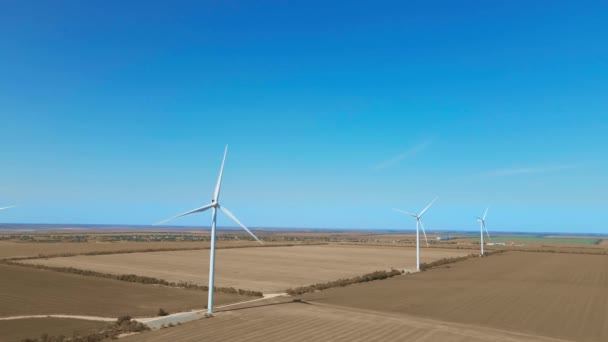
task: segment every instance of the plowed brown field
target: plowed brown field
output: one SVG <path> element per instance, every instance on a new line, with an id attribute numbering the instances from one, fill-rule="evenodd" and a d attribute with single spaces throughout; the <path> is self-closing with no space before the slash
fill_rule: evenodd
<path id="1" fill-rule="evenodd" d="M 401 314 L 391 314 L 316 304 L 296 303 L 287 303 L 218 313 L 214 318 L 201 320 L 171 328 L 148 332 L 125 338 L 124 342 L 162 342 L 173 341 L 188 342 L 211 341 L 291 341 L 295 342 L 322 341 L 344 342 L 359 341 L 372 341 L 465 342 L 497 341 L 522 342 L 548 342 L 557 340 L 488 328 L 418 318 Z"/>
<path id="2" fill-rule="evenodd" d="M 306 300 L 352 308 L 413 315 L 446 321 L 490 327 L 505 330 L 577 341 L 608 341 L 608 256 L 549 253 L 508 252 L 484 258 L 476 258 L 453 264 L 447 267 L 395 278 L 324 291 L 302 296 Z"/>
<path id="3" fill-rule="evenodd" d="M 58 314 L 100 316 L 105 317 L 117 317 L 122 315 L 143 316 L 155 316 L 159 308 L 172 312 L 201 308 L 207 304 L 207 292 L 140 284 L 101 278 L 76 275 L 16 266 L 0 265 L 0 317 L 28 315 Z M 250 297 L 217 293 L 216 298 L 217 304 L 236 302 L 251 299 Z"/>
<path id="4" fill-rule="evenodd" d="M 351 277 L 378 270 L 409 268 L 415 268 L 415 248 L 347 246 L 324 245 L 326 246 L 311 246 L 256 248 L 222 249 L 216 251 L 216 286 L 242 288 L 270 293 L 281 292 L 290 287 L 305 285 Z M 134 274 L 159 278 L 171 281 L 187 281 L 207 285 L 209 250 L 201 251 L 182 251 L 83 256 L 37 260 L 30 260 L 26 262 L 54 266 L 68 266 L 102 272 L 120 274 Z M 421 252 L 423 263 L 443 258 L 466 255 L 476 251 L 467 250 L 423 248 Z"/>

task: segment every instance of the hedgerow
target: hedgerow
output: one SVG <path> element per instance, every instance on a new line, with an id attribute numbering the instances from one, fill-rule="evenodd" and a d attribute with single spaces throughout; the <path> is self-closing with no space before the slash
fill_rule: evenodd
<path id="1" fill-rule="evenodd" d="M 120 316 L 114 324 L 109 325 L 98 332 L 85 335 L 78 335 L 74 334 L 73 336 L 69 337 L 63 335 L 55 336 L 50 336 L 47 334 L 43 334 L 38 338 L 30 338 L 22 339 L 22 342 L 98 342 L 107 339 L 116 339 L 120 334 L 138 332 L 142 332 L 150 329 L 145 325 L 139 322 L 132 320 L 130 316 Z"/>
<path id="2" fill-rule="evenodd" d="M 392 270 L 390 271 L 377 271 L 352 278 L 342 279 L 337 280 L 324 283 L 320 283 L 307 286 L 303 286 L 294 288 L 290 288 L 286 290 L 287 294 L 292 295 L 298 295 L 310 292 L 318 291 L 336 287 L 342 287 L 358 283 L 369 282 L 369 281 L 386 279 L 392 277 L 402 274 L 402 271 L 396 270 Z"/>
<path id="3" fill-rule="evenodd" d="M 188 282 L 170 282 L 163 279 L 156 278 L 131 274 L 118 274 L 105 273 L 89 270 L 78 269 L 71 267 L 60 267 L 35 264 L 29 264 L 21 263 L 11 260 L 2 260 L 0 263 L 18 266 L 73 274 L 111 279 L 122 281 L 152 285 L 158 285 L 162 286 L 183 288 L 197 290 L 208 291 L 209 287 L 204 285 L 200 285 Z M 246 290 L 242 289 L 236 289 L 232 287 L 214 287 L 214 291 L 217 292 L 257 297 L 263 297 L 263 293 L 259 291 Z"/>

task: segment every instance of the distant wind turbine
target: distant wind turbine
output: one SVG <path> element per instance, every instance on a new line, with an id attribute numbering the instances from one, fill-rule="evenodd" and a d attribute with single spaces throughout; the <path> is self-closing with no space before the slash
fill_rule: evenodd
<path id="1" fill-rule="evenodd" d="M 481 250 L 481 254 L 483 257 L 484 253 L 484 239 L 483 232 L 485 228 L 487 235 L 489 240 L 490 236 L 489 233 L 485 224 L 485 221 L 489 207 L 488 209 L 487 207 L 482 218 L 477 217 L 477 219 L 480 223 Z"/>
<path id="2" fill-rule="evenodd" d="M 154 225 L 159 225 L 178 218 L 192 214 L 203 212 L 209 209 L 212 209 L 211 241 L 210 252 L 209 281 L 208 301 L 207 310 L 209 314 L 213 313 L 214 278 L 215 264 L 216 224 L 217 212 L 218 208 L 220 210 L 253 237 L 258 242 L 263 243 L 246 227 L 225 207 L 219 204 L 219 198 L 222 178 L 228 146 L 226 145 L 225 151 L 220 170 L 219 176 L 211 203 L 196 209 L 157 223 Z"/>
<path id="3" fill-rule="evenodd" d="M 420 271 L 420 243 L 419 228 L 422 228 L 426 243 L 428 248 L 428 241 L 424 227 L 421 218 L 437 199 L 436 197 L 434 200 L 417 215 L 409 212 L 398 209 L 393 209 L 404 214 L 409 215 L 416 219 L 416 242 L 417 264 L 417 270 Z"/>

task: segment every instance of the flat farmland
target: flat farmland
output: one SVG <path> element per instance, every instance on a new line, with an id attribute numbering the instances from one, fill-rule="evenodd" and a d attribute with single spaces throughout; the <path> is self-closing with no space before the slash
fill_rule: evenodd
<path id="1" fill-rule="evenodd" d="M 243 341 L 258 342 L 292 341 L 296 342 L 319 341 L 347 342 L 356 341 L 407 341 L 430 342 L 440 341 L 457 342 L 505 341 L 514 342 L 553 342 L 557 340 L 488 328 L 418 318 L 401 314 L 389 314 L 334 306 L 304 303 L 285 303 L 217 313 L 213 319 L 204 319 L 171 328 L 147 332 L 125 338 L 124 342 L 157 342 L 174 341 L 187 342 L 210 341 Z"/>
<path id="2" fill-rule="evenodd" d="M 379 270 L 415 268 L 415 248 L 324 245 L 322 246 L 307 246 L 256 248 L 222 249 L 216 251 L 216 286 L 241 288 L 269 293 L 283 292 L 288 288 L 351 277 Z M 24 262 L 54 266 L 65 266 L 116 274 L 134 274 L 164 279 L 170 281 L 186 281 L 206 285 L 208 280 L 208 268 L 209 250 L 199 251 L 178 251 L 66 257 L 58 258 L 30 260 Z M 422 248 L 421 253 L 423 263 L 443 258 L 465 255 L 476 252 L 471 250 Z"/>
<path id="3" fill-rule="evenodd" d="M 578 341 L 606 341 L 608 332 L 608 256 L 552 253 L 508 252 L 484 258 L 474 258 L 417 274 L 396 277 L 385 280 L 333 289 L 301 296 L 304 300 L 359 309 L 413 315 L 449 322 L 476 325 L 522 333 Z"/>
<path id="4" fill-rule="evenodd" d="M 35 257 L 41 255 L 76 254 L 102 252 L 143 251 L 153 249 L 182 249 L 205 248 L 209 247 L 209 242 L 105 242 L 54 242 L 50 243 L 40 242 L 24 242 L 0 241 L 0 258 Z M 256 242 L 243 240 L 235 241 L 218 241 L 218 247 L 232 247 L 255 246 L 260 245 Z"/>
<path id="5" fill-rule="evenodd" d="M 191 290 L 147 285 L 94 277 L 90 277 L 29 268 L 20 266 L 0 265 L 0 317 L 58 314 L 96 316 L 107 317 L 117 317 L 122 315 L 143 316 L 155 316 L 159 308 L 172 312 L 194 309 L 199 309 L 206 305 L 207 299 L 207 292 L 198 290 Z M 218 304 L 244 301 L 252 298 L 248 297 L 221 293 L 216 293 Z"/>
<path id="6" fill-rule="evenodd" d="M 45 333 L 51 336 L 57 336 L 62 335 L 67 336 L 71 336 L 75 333 L 78 335 L 85 335 L 100 331 L 110 323 L 104 322 L 88 321 L 76 319 L 52 318 L 33 318 L 31 319 L 23 319 L 6 321 L 0 320 L 0 341 L 7 342 L 19 342 L 27 338 L 38 338 Z"/>

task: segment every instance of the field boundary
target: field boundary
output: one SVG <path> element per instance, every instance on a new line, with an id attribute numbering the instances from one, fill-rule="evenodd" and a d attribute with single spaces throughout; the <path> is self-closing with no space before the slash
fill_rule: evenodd
<path id="1" fill-rule="evenodd" d="M 210 250 L 210 247 L 187 247 L 183 248 L 152 248 L 139 250 L 131 249 L 127 250 L 105 251 L 97 251 L 77 253 L 66 253 L 44 254 L 40 254 L 36 256 L 0 258 L 0 260 L 5 260 L 14 261 L 25 260 L 46 259 L 62 257 L 89 256 L 119 254 L 146 253 L 160 252 L 183 251 Z M 324 245 L 328 245 L 331 243 L 323 242 L 317 243 L 287 244 L 259 245 L 241 246 L 228 246 L 216 247 L 216 249 L 229 249 L 252 248 L 290 247 Z"/>
<path id="2" fill-rule="evenodd" d="M 45 314 L 41 315 L 24 315 L 18 316 L 0 317 L 0 321 L 6 321 L 26 319 L 51 318 L 60 318 L 82 320 L 91 321 L 112 322 L 116 321 L 116 318 L 112 318 L 97 316 L 75 315 L 53 314 Z"/>
<path id="3" fill-rule="evenodd" d="M 333 242 L 333 244 L 344 246 L 355 246 L 362 247 L 360 246 L 369 247 L 380 247 L 403 248 L 415 248 L 416 246 L 415 239 L 414 242 L 410 244 L 394 244 L 386 243 L 388 244 L 375 243 L 371 244 L 365 243 L 341 242 Z M 429 245 L 428 248 L 441 249 L 464 250 L 476 250 L 479 248 L 476 246 L 466 247 L 458 246 L 454 244 L 436 243 L 429 241 Z"/>
<path id="4" fill-rule="evenodd" d="M 13 260 L 0 260 L 0 264 L 16 266 L 50 271 L 102 278 L 141 284 L 162 286 L 195 290 L 209 291 L 209 287 L 205 285 L 199 285 L 194 283 L 179 281 L 181 282 L 170 282 L 163 279 L 132 274 L 117 274 L 105 273 L 89 270 L 80 269 L 72 267 L 59 267 L 36 264 L 32 264 L 20 263 Z M 238 289 L 231 287 L 214 287 L 214 291 L 231 294 L 236 294 L 254 297 L 263 297 L 263 292 L 243 289 Z"/>
<path id="5" fill-rule="evenodd" d="M 489 251 L 494 252 L 518 252 L 541 253 L 545 253 L 568 254 L 591 255 L 595 255 L 604 256 L 608 255 L 608 250 L 603 250 L 599 248 L 579 247 L 559 247 L 562 248 L 578 248 L 591 250 L 595 250 L 598 252 L 582 251 L 570 251 L 566 250 L 546 249 L 538 249 L 540 248 L 532 249 L 524 249 L 520 248 L 516 249 L 493 249 Z M 550 248 L 554 248 L 554 246 L 540 246 L 543 247 Z"/>
<path id="6" fill-rule="evenodd" d="M 151 329 L 146 325 L 133 319 L 129 316 L 122 316 L 117 319 L 112 320 L 113 323 L 96 332 L 83 335 L 75 335 L 71 338 L 64 335 L 52 336 L 43 333 L 40 338 L 32 338 L 24 339 L 25 342 L 39 342 L 62 341 L 102 341 L 108 339 L 116 339 L 125 334 L 133 334 L 140 333 Z"/>
<path id="7" fill-rule="evenodd" d="M 314 284 L 306 286 L 301 286 L 287 289 L 285 292 L 289 295 L 293 296 L 313 292 L 320 291 L 332 288 L 349 286 L 350 285 L 378 280 L 381 280 L 404 274 L 408 274 L 411 272 L 406 272 L 403 270 L 397 270 L 393 269 L 390 271 L 378 271 L 351 278 L 345 278 L 327 282 Z M 470 254 L 464 256 L 447 258 L 443 258 L 429 263 L 423 263 L 419 266 L 421 271 L 425 271 L 445 265 L 462 261 L 476 257 L 481 257 L 477 254 Z M 486 252 L 484 256 L 485 257 L 496 254 L 500 254 L 507 251 L 500 250 L 495 251 Z"/>
<path id="8" fill-rule="evenodd" d="M 437 260 L 432 262 L 426 263 L 421 263 L 420 266 L 421 271 L 426 271 L 431 269 L 440 267 L 444 265 L 455 263 L 469 259 L 478 257 L 486 257 L 497 254 L 501 254 L 510 251 L 508 250 L 492 250 L 490 251 L 486 251 L 483 256 L 481 256 L 478 254 L 470 254 L 465 256 L 457 257 L 445 258 Z"/>
<path id="9" fill-rule="evenodd" d="M 348 286 L 353 284 L 385 279 L 403 274 L 402 271 L 394 269 L 390 271 L 378 271 L 351 278 L 345 278 L 327 282 L 287 289 L 285 292 L 289 295 L 300 295 L 306 293 L 324 290 L 331 288 Z"/>

